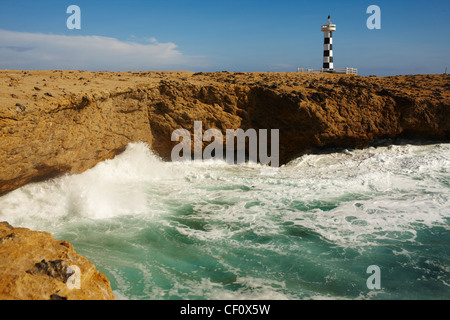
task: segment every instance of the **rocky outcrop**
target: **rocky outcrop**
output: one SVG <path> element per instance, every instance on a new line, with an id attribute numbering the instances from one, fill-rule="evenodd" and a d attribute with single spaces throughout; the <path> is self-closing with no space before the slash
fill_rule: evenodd
<path id="1" fill-rule="evenodd" d="M 85 258 L 75 252 L 73 246 L 68 242 L 54 239 L 51 234 L 44 232 L 37 232 L 22 228 L 14 228 L 7 223 L 0 221 L 0 300 L 113 300 L 114 296 L 111 290 L 110 283 L 104 275 L 98 272 L 94 265 Z"/>
<path id="2" fill-rule="evenodd" d="M 194 121 L 202 121 L 204 130 L 215 128 L 225 133 L 225 129 L 280 129 L 280 163 L 285 163 L 304 152 L 317 148 L 348 148 L 363 147 L 379 139 L 396 137 L 449 140 L 450 134 L 450 122 L 449 75 L 435 75 L 399 76 L 383 78 L 325 74 L 316 75 L 296 73 L 211 73 L 161 72 L 113 73 L 63 71 L 1 71 L 0 76 L 1 90 L 0 97 L 0 196 L 27 183 L 50 178 L 65 173 L 80 173 L 100 162 L 113 157 L 124 149 L 128 143 L 142 141 L 148 143 L 154 151 L 164 159 L 169 160 L 171 151 L 177 143 L 170 140 L 173 130 L 181 128 L 194 132 Z"/>
<path id="3" fill-rule="evenodd" d="M 449 141 L 450 137 L 450 79 L 448 75 L 423 75 L 380 78 L 325 74 L 316 75 L 296 73 L 233 73 L 145 72 L 125 73 L 56 71 L 0 71 L 0 196 L 31 182 L 48 179 L 66 173 L 80 173 L 107 159 L 113 158 L 132 142 L 146 142 L 162 159 L 169 160 L 172 148 L 179 142 L 171 141 L 172 131 L 183 128 L 194 134 L 194 121 L 202 121 L 203 131 L 214 128 L 225 134 L 226 129 L 279 129 L 281 165 L 302 153 L 315 149 L 363 147 L 379 139 L 400 137 Z M 55 240 L 50 234 L 12 227 L 5 223 L 0 223 L 0 299 L 114 299 L 108 280 L 95 269 L 94 265 L 76 253 L 68 242 Z"/>

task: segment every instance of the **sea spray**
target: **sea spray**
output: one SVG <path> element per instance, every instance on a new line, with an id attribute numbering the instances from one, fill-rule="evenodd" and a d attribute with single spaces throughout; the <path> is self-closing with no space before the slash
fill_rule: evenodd
<path id="1" fill-rule="evenodd" d="M 6 220 L 15 226 L 50 231 L 58 238 L 70 241 L 78 251 L 92 261 L 110 280 L 116 296 L 125 299 L 306 299 L 337 298 L 354 299 L 377 298 L 397 299 L 414 298 L 449 299 L 450 183 L 450 144 L 392 146 L 317 155 L 305 155 L 280 168 L 273 168 L 253 163 L 234 165 L 219 160 L 164 162 L 152 153 L 145 144 L 131 144 L 124 153 L 79 175 L 69 175 L 45 182 L 30 184 L 0 198 L 0 220 Z M 381 289 L 368 289 L 366 269 L 374 264 L 381 269 Z"/>

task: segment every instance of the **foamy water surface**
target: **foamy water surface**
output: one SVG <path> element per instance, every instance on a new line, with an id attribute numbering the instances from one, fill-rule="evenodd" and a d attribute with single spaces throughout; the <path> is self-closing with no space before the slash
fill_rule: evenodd
<path id="1" fill-rule="evenodd" d="M 271 168 L 255 164 L 231 165 L 218 161 L 167 163 L 160 160 L 143 144 L 131 144 L 124 153 L 80 175 L 66 176 L 46 182 L 31 184 L 0 198 L 0 218 L 15 226 L 48 231 L 58 238 L 70 241 L 78 252 L 92 261 L 110 280 L 116 297 L 120 299 L 414 299 L 450 299 L 450 171 L 450 143 L 419 146 L 407 145 L 373 148 L 318 155 L 305 155 L 280 168 Z M 366 268 L 375 264 L 381 269 L 381 290 L 371 290 L 366 287 Z"/>

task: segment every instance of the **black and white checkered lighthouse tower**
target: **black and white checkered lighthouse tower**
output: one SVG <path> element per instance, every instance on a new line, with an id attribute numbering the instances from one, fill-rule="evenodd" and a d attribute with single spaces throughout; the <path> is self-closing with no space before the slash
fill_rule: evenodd
<path id="1" fill-rule="evenodd" d="M 334 70 L 333 59 L 333 47 L 332 35 L 335 30 L 336 32 L 336 25 L 332 23 L 331 18 L 332 17 L 328 16 L 328 20 L 326 25 L 322 25 L 321 30 L 324 34 L 324 45 L 323 64 L 323 68 L 325 72 L 331 72 Z"/>

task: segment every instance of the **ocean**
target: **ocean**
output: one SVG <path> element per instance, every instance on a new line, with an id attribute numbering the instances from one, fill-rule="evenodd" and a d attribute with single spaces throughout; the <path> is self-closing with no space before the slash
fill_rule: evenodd
<path id="1" fill-rule="evenodd" d="M 99 271 L 106 275 L 117 299 L 148 300 L 220 300 L 387 299 L 450 299 L 450 144 L 412 145 L 408 144 L 374 147 L 364 149 L 304 155 L 279 168 L 274 168 L 251 163 L 235 165 L 219 161 L 193 161 L 172 163 L 161 161 L 145 144 L 135 143 L 128 146 L 125 152 L 79 175 L 68 175 L 44 182 L 29 184 L 0 198 L 0 221 L 7 221 L 12 225 L 51 232 L 55 238 L 70 241 L 78 252 L 94 263 Z M 370 266 L 378 266 L 378 272 L 372 273 Z M 376 280 L 379 287 L 369 286 Z"/>

